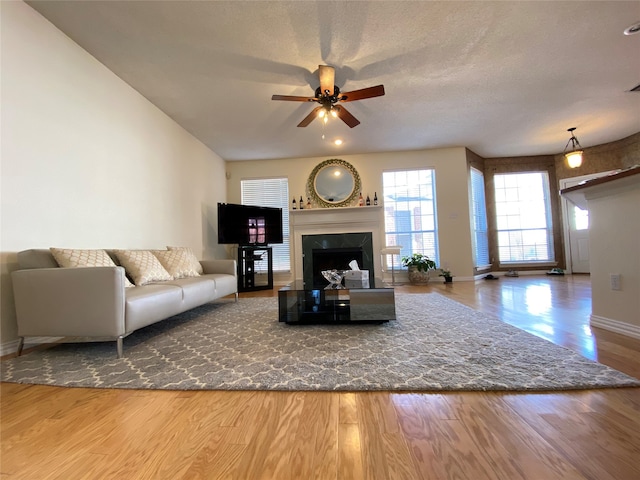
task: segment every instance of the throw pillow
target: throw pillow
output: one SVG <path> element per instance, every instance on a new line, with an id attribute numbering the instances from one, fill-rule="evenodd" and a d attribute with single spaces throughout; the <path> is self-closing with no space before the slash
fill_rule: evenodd
<path id="1" fill-rule="evenodd" d="M 194 266 L 192 260 L 192 259 L 187 251 L 183 249 L 176 249 L 172 250 L 153 250 L 152 252 L 168 272 L 175 279 L 200 276 L 200 274 Z"/>
<path id="2" fill-rule="evenodd" d="M 52 247 L 50 250 L 54 258 L 60 267 L 66 268 L 87 267 L 116 266 L 105 250 L 64 249 Z M 134 286 L 125 276 L 125 287 L 132 287 Z"/>
<path id="3" fill-rule="evenodd" d="M 156 257 L 150 251 L 140 250 L 115 250 L 115 254 L 121 264 L 137 286 L 141 286 L 156 281 L 161 281 L 172 280 L 173 278 L 162 265 Z"/>
<path id="4" fill-rule="evenodd" d="M 187 247 L 176 247 L 168 246 L 168 251 L 180 250 L 184 250 L 189 260 L 191 267 L 191 269 L 195 270 L 198 274 L 203 275 L 203 268 L 199 261 L 197 257 L 191 249 Z"/>

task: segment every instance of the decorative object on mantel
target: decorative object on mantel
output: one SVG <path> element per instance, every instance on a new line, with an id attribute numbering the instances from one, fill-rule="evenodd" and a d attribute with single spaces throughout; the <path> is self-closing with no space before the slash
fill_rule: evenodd
<path id="1" fill-rule="evenodd" d="M 583 151 L 581 146 L 576 138 L 573 133 L 576 129 L 576 127 L 572 127 L 567 130 L 571 135 L 571 137 L 567 143 L 564 150 L 564 154 L 567 160 L 568 164 L 570 168 L 577 168 L 581 166 L 582 162 L 582 157 Z M 572 146 L 569 149 L 569 144 Z"/>
<path id="2" fill-rule="evenodd" d="M 361 191 L 361 181 L 358 173 L 354 167 L 346 161 L 339 159 L 330 159 L 322 162 L 315 167 L 308 178 L 306 187 L 307 193 L 313 203 L 320 207 L 330 208 L 352 206 L 356 201 Z"/>
<path id="3" fill-rule="evenodd" d="M 427 255 L 419 253 L 414 253 L 410 256 L 406 256 L 402 257 L 402 265 L 408 267 L 408 274 L 410 283 L 415 284 L 427 284 L 430 279 L 430 271 L 437 268 L 435 261 L 431 260 Z"/>

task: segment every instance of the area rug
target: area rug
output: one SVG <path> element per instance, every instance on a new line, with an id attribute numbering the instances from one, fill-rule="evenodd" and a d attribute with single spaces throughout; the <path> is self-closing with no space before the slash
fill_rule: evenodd
<path id="1" fill-rule="evenodd" d="M 203 306 L 141 330 L 127 337 L 124 342 L 125 358 L 116 359 L 115 342 L 64 344 L 2 362 L 1 381 L 35 384 L 84 387 L 141 389 L 206 390 L 449 391 L 541 391 L 630 386 L 640 386 L 640 381 L 524 331 L 435 293 L 396 295 L 397 320 L 378 325 L 288 325 L 277 321 L 277 298 L 241 298 L 238 303 L 224 301 Z"/>

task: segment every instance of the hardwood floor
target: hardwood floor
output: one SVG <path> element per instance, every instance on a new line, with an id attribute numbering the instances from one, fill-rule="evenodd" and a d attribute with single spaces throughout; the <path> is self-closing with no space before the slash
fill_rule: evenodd
<path id="1" fill-rule="evenodd" d="M 347 393 L 319 392 L 205 392 L 110 390 L 32 386 L 3 383 L 0 387 L 0 479 L 258 479 L 542 479 L 637 480 L 640 476 L 640 388 L 610 389 L 556 393 L 521 394 L 507 393 L 440 393 L 436 394 L 369 392 Z M 436 283 L 423 287 L 401 286 L 397 291 L 409 293 L 438 292 L 640 379 L 640 341 L 589 327 L 590 285 L 588 276 L 523 276 L 495 281 Z M 276 290 L 240 296 L 275 296 Z"/>

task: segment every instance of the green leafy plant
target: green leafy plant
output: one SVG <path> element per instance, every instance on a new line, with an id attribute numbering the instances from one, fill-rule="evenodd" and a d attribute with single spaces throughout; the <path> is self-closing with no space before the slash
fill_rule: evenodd
<path id="1" fill-rule="evenodd" d="M 402 265 L 408 267 L 414 266 L 418 271 L 428 272 L 426 271 L 430 270 L 435 269 L 436 265 L 435 261 L 431 260 L 428 256 L 420 253 L 415 253 L 410 256 L 405 256 L 401 258 Z"/>
<path id="2" fill-rule="evenodd" d="M 446 269 L 440 269 L 440 271 L 439 276 L 446 277 L 453 277 L 453 276 L 450 270 Z"/>

